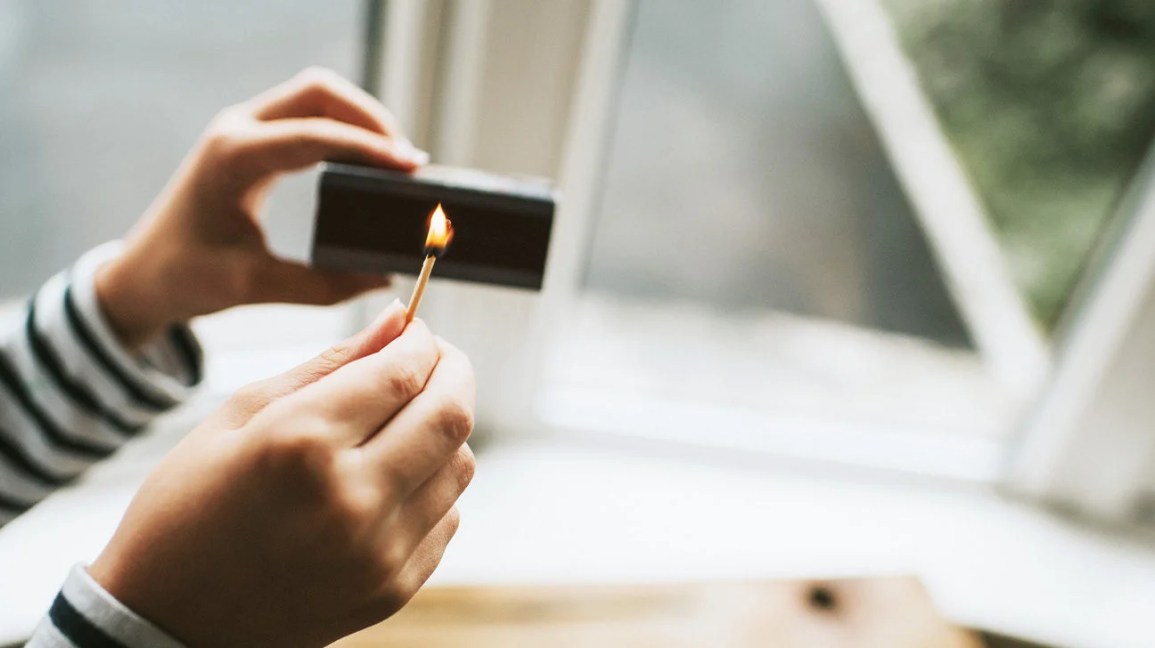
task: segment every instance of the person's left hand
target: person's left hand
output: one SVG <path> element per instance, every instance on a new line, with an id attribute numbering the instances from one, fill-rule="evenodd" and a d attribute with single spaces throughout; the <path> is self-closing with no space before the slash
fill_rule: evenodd
<path id="1" fill-rule="evenodd" d="M 252 99 L 221 111 L 129 237 L 123 254 L 100 269 L 95 279 L 98 299 L 114 330 L 129 348 L 140 345 L 174 323 L 241 304 L 276 302 L 332 304 L 389 284 L 387 277 L 316 270 L 301 264 L 277 258 L 269 251 L 260 219 L 264 200 L 273 182 L 283 173 L 301 170 L 323 160 L 343 160 L 409 171 L 428 161 L 428 155 L 414 148 L 399 130 L 393 117 L 375 98 L 331 71 L 312 68 Z"/>

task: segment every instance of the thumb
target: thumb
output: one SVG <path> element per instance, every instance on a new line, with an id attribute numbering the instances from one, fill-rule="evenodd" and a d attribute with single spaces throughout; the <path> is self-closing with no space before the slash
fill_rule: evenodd
<path id="1" fill-rule="evenodd" d="M 339 368 L 354 361 L 380 351 L 400 335 L 405 327 L 405 308 L 399 300 L 394 300 L 372 324 L 356 334 L 336 344 L 312 359 L 279 375 L 250 384 L 236 393 L 225 407 L 225 424 L 236 427 L 244 424 L 267 405 L 327 376 Z"/>

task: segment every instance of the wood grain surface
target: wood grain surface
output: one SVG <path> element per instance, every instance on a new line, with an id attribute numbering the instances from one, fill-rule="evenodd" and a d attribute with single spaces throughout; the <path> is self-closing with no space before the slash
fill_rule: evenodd
<path id="1" fill-rule="evenodd" d="M 673 648 L 705 647 L 908 648 L 981 648 L 984 644 L 977 634 L 954 627 L 937 615 L 924 588 L 914 578 L 896 577 L 829 581 L 791 581 L 608 587 L 588 586 L 526 587 L 429 587 L 418 594 L 410 604 L 392 619 L 333 644 L 341 648 L 365 648 L 372 646 L 439 648 L 464 647 L 483 648 L 516 646 L 626 648 L 658 646 Z"/>

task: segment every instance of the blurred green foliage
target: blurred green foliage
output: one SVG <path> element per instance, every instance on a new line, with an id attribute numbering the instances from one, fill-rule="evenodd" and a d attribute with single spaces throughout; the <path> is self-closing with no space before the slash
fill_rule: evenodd
<path id="1" fill-rule="evenodd" d="M 962 162 L 984 201 L 1009 261 L 1012 273 L 1041 324 L 1051 328 L 1124 188 L 1132 178 L 1155 133 L 1155 0 L 882 0 L 891 13 L 897 32 Z"/>

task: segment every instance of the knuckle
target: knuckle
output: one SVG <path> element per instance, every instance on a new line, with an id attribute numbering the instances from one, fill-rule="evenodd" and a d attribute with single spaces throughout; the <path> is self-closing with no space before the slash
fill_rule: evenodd
<path id="1" fill-rule="evenodd" d="M 228 402 L 231 407 L 248 408 L 261 404 L 265 399 L 266 390 L 263 380 L 245 385 L 233 393 Z"/>
<path id="2" fill-rule="evenodd" d="M 449 511 L 443 518 L 446 532 L 446 536 L 445 538 L 446 544 L 455 534 L 460 526 L 461 517 L 458 507 L 454 506 Z"/>
<path id="3" fill-rule="evenodd" d="M 323 509 L 328 520 L 323 526 L 331 536 L 330 541 L 331 546 L 350 547 L 362 547 L 366 530 L 376 518 L 379 508 L 376 499 L 365 493 L 359 493 L 352 489 L 333 487 L 328 488 L 323 499 Z"/>
<path id="4" fill-rule="evenodd" d="M 378 554 L 377 568 L 378 572 L 383 579 L 389 582 L 395 582 L 398 576 L 402 571 L 409 558 L 408 554 L 400 542 L 388 543 Z"/>
<path id="5" fill-rule="evenodd" d="M 262 381 L 244 386 L 237 390 L 225 403 L 219 411 L 223 418 L 217 419 L 229 428 L 235 428 L 242 425 L 263 408 L 272 400 L 271 392 Z"/>
<path id="6" fill-rule="evenodd" d="M 468 363 L 468 358 L 460 348 L 451 342 L 443 338 L 439 337 L 435 339 L 440 352 L 443 356 L 449 356 L 449 355 L 461 357 L 464 362 Z"/>
<path id="7" fill-rule="evenodd" d="M 266 483 L 285 485 L 284 496 L 293 500 L 301 509 L 312 511 L 327 522 L 322 526 L 324 534 L 333 534 L 333 542 L 347 542 L 350 536 L 350 525 L 363 518 L 366 503 L 346 493 L 345 480 L 340 478 L 339 453 L 326 437 L 327 427 L 321 419 L 300 416 L 298 412 L 288 412 L 274 402 L 259 414 L 258 424 L 250 438 L 254 448 L 253 467 Z"/>
<path id="8" fill-rule="evenodd" d="M 395 580 L 387 583 L 383 586 L 379 594 L 379 609 L 378 616 L 385 617 L 390 616 L 407 604 L 416 592 L 416 589 L 404 581 L 399 580 Z"/>
<path id="9" fill-rule="evenodd" d="M 455 475 L 457 478 L 459 490 L 464 491 L 471 482 L 476 472 L 476 459 L 474 454 L 467 444 L 463 444 L 457 454 Z"/>
<path id="10" fill-rule="evenodd" d="M 383 502 L 376 484 L 358 477 L 355 471 L 360 460 L 334 448 L 324 439 L 313 437 L 312 441 L 304 441 L 297 449 L 289 475 L 294 481 L 284 480 L 287 495 L 298 496 L 298 503 L 316 522 L 317 531 L 327 543 L 342 550 L 351 563 L 371 566 L 375 558 L 375 545 L 368 540 L 374 536 L 383 512 Z"/>
<path id="11" fill-rule="evenodd" d="M 222 110 L 211 120 L 204 133 L 203 138 L 205 144 L 209 151 L 219 155 L 227 155 L 235 153 L 243 144 L 246 137 L 245 119 L 239 106 L 232 106 Z"/>
<path id="12" fill-rule="evenodd" d="M 329 87 L 339 75 L 330 68 L 318 65 L 310 65 L 301 70 L 297 76 L 299 82 L 307 88 Z"/>
<path id="13" fill-rule="evenodd" d="M 319 378 L 337 368 L 346 364 L 356 356 L 356 351 L 352 342 L 348 339 L 337 343 L 322 352 L 319 356 L 315 367 L 311 367 L 312 378 Z"/>
<path id="14" fill-rule="evenodd" d="M 241 104 L 236 104 L 224 108 L 218 111 L 209 122 L 208 130 L 215 132 L 226 132 L 234 128 L 239 121 L 241 121 L 243 109 Z"/>
<path id="15" fill-rule="evenodd" d="M 279 463 L 298 469 L 302 469 L 312 473 L 327 474 L 332 465 L 334 458 L 333 450 L 324 438 L 328 425 L 319 419 L 298 417 L 289 427 L 275 432 L 269 445 L 269 451 Z"/>
<path id="16" fill-rule="evenodd" d="M 474 411 L 462 398 L 447 398 L 439 405 L 434 423 L 438 430 L 451 440 L 460 443 L 464 443 L 473 431 L 474 423 Z"/>
<path id="17" fill-rule="evenodd" d="M 410 398 L 421 392 L 425 388 L 426 376 L 422 375 L 418 369 L 408 364 L 397 364 L 390 367 L 383 377 L 383 388 L 390 393 Z"/>
<path id="18" fill-rule="evenodd" d="M 334 511 L 341 519 L 359 522 L 373 517 L 379 508 L 377 500 L 367 491 L 347 488 L 336 492 L 332 498 Z"/>
<path id="19" fill-rule="evenodd" d="M 467 355 L 458 348 L 444 341 L 440 341 L 439 346 L 440 354 L 443 359 L 451 359 L 460 374 L 464 389 L 471 393 L 475 390 L 476 377 L 472 363 Z"/>

